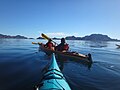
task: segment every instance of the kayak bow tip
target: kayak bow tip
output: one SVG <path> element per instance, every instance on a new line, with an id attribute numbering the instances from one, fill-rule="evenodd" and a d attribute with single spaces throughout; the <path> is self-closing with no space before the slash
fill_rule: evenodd
<path id="1" fill-rule="evenodd" d="M 88 59 L 90 62 L 91 64 L 92 62 L 92 58 L 90 52 L 88 55 Z"/>

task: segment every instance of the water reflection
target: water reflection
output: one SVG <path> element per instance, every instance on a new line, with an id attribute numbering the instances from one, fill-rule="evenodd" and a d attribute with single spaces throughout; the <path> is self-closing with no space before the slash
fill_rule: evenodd
<path id="1" fill-rule="evenodd" d="M 62 72 L 64 68 L 64 62 L 65 64 L 66 60 L 59 60 L 59 67 Z"/>
<path id="2" fill-rule="evenodd" d="M 108 45 L 107 41 L 85 41 L 85 44 L 89 46 L 89 47 L 98 48 L 107 47 Z"/>
<path id="3" fill-rule="evenodd" d="M 72 59 L 61 57 L 60 58 L 56 57 L 58 62 L 59 62 L 59 66 L 62 72 L 64 68 L 64 64 L 67 63 L 71 62 L 79 64 L 88 68 L 89 71 L 90 69 L 91 68 L 93 63 L 84 62 L 83 60 L 77 59 Z"/>

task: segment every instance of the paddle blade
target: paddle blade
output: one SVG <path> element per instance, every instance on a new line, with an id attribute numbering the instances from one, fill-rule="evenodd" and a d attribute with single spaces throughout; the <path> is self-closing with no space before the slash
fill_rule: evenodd
<path id="1" fill-rule="evenodd" d="M 37 43 L 36 42 L 32 42 L 32 44 L 39 44 L 39 45 L 43 44 L 41 42 L 37 42 Z"/>
<path id="2" fill-rule="evenodd" d="M 54 42 L 57 46 L 58 44 L 55 42 L 50 38 L 46 35 L 42 33 L 41 36 L 45 39 L 50 40 L 51 39 L 53 43 Z"/>
<path id="3" fill-rule="evenodd" d="M 50 38 L 44 34 L 42 32 L 41 36 L 45 39 L 50 40 Z"/>
<path id="4" fill-rule="evenodd" d="M 31 43 L 33 44 L 37 44 L 39 43 L 33 42 Z"/>

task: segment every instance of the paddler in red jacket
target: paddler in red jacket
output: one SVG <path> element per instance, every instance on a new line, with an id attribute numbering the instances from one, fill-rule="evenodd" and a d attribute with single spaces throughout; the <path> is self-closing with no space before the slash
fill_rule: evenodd
<path id="1" fill-rule="evenodd" d="M 57 47 L 56 45 L 56 51 L 67 52 L 69 48 L 69 45 L 65 42 L 65 38 L 63 38 L 62 37 L 61 42 Z"/>
<path id="2" fill-rule="evenodd" d="M 46 48 L 53 50 L 55 50 L 55 45 L 53 44 L 51 39 L 49 39 L 49 40 L 45 45 Z"/>

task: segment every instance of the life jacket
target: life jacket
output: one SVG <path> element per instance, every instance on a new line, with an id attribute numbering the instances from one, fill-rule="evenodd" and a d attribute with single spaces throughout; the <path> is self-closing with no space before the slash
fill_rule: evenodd
<path id="1" fill-rule="evenodd" d="M 66 44 L 63 46 L 63 50 L 68 50 L 69 48 L 68 44 Z"/>
<path id="2" fill-rule="evenodd" d="M 61 44 L 57 46 L 57 50 L 60 51 L 66 50 L 66 52 L 69 48 L 69 45 L 67 44 Z"/>
<path id="3" fill-rule="evenodd" d="M 54 47 L 53 43 L 49 42 L 45 45 L 49 48 Z"/>

